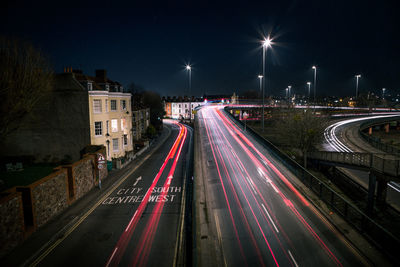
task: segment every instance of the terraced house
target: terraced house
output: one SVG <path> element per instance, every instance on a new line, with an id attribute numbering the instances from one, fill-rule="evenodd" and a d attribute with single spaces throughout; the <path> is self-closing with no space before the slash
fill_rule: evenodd
<path id="1" fill-rule="evenodd" d="M 107 78 L 106 74 L 106 70 L 96 70 L 96 76 L 92 77 L 84 74 L 80 71 L 73 71 L 75 78 L 79 81 L 82 86 L 86 87 L 88 91 L 89 103 L 90 139 L 92 145 L 103 145 L 106 147 L 107 159 L 123 157 L 128 152 L 133 150 L 132 120 L 131 101 L 131 93 L 123 93 L 123 88 L 121 84 Z"/>

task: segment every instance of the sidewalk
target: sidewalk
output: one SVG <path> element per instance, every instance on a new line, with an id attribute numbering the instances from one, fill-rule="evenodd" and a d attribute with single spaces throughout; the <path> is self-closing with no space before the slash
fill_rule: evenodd
<path id="1" fill-rule="evenodd" d="M 170 128 L 164 124 L 164 128 L 161 134 L 153 140 L 147 150 L 123 168 L 109 172 L 107 178 L 102 181 L 102 189 L 95 187 L 84 196 L 69 207 L 31 235 L 20 245 L 7 255 L 0 260 L 0 266 L 24 266 L 29 265 L 40 255 L 65 235 L 65 233 L 72 230 L 73 225 L 81 219 L 91 208 L 93 204 L 98 202 L 105 195 L 128 173 L 133 169 L 137 168 L 167 140 L 171 133 Z"/>

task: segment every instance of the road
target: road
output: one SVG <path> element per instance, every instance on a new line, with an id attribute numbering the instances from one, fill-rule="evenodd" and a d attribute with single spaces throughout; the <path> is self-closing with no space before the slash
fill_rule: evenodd
<path id="1" fill-rule="evenodd" d="M 192 131 L 185 126 L 176 122 L 170 122 L 171 134 L 165 143 L 157 150 L 138 168 L 108 194 L 105 194 L 98 206 L 94 205 L 90 214 L 73 229 L 71 233 L 55 247 L 40 255 L 33 264 L 44 266 L 173 266 L 177 254 L 182 215 L 181 207 L 185 169 L 186 156 L 191 139 Z"/>
<path id="2" fill-rule="evenodd" d="M 222 265 L 229 266 L 353 266 L 369 265 L 368 263 L 334 228 L 291 184 L 289 172 L 275 161 L 265 149 L 239 128 L 229 119 L 220 106 L 209 106 L 201 109 L 198 113 L 198 125 L 201 148 L 201 153 L 196 154 L 203 163 L 203 177 L 206 189 L 206 197 L 211 220 L 215 225 L 218 243 L 221 248 Z"/>
<path id="3" fill-rule="evenodd" d="M 362 140 L 359 140 L 358 130 L 363 122 L 370 120 L 378 120 L 384 118 L 398 117 L 399 113 L 394 115 L 389 115 L 371 116 L 359 118 L 348 119 L 333 123 L 326 128 L 324 132 L 325 140 L 321 147 L 326 151 L 341 152 L 354 152 L 377 153 L 381 154 L 386 152 L 378 150 Z M 387 198 L 388 203 L 400 208 L 400 184 L 392 181 L 388 183 Z M 345 169 L 346 172 L 351 174 L 352 177 L 357 177 L 357 182 L 361 184 L 366 188 L 368 188 L 368 184 L 369 176 L 368 172 Z"/>

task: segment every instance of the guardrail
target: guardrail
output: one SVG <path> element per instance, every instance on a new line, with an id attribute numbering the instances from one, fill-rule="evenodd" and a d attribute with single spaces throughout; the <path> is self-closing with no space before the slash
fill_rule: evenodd
<path id="1" fill-rule="evenodd" d="M 375 137 L 367 134 L 362 131 L 370 127 L 371 127 L 392 121 L 395 121 L 400 120 L 400 115 L 399 117 L 395 117 L 382 119 L 377 121 L 376 120 L 372 122 L 365 122 L 360 125 L 359 129 L 359 133 L 360 135 L 363 139 L 374 147 L 385 152 L 393 154 L 399 154 L 400 156 L 400 149 L 399 149 L 395 147 L 381 142 L 380 138 Z"/>
<path id="2" fill-rule="evenodd" d="M 385 154 L 373 154 L 369 153 L 349 152 L 336 152 L 318 151 L 308 152 L 308 157 L 317 159 L 322 160 L 340 163 L 369 168 L 373 169 L 379 172 L 390 176 L 399 177 L 400 175 L 400 160 L 393 158 L 393 156 Z"/>
<path id="3" fill-rule="evenodd" d="M 338 194 L 326 183 L 313 175 L 267 140 L 260 135 L 250 127 L 247 127 L 247 132 L 257 141 L 261 144 L 277 159 L 299 179 L 303 182 L 302 183 L 315 193 L 321 200 L 341 216 L 345 220 L 362 234 L 362 235 L 373 243 L 395 261 L 398 261 L 397 255 L 400 244 L 400 239 L 394 235 L 363 212 L 357 207 Z M 226 112 L 236 124 L 243 128 L 244 128 L 244 124 L 233 116 L 230 112 Z M 225 108 L 226 111 L 231 108 Z"/>

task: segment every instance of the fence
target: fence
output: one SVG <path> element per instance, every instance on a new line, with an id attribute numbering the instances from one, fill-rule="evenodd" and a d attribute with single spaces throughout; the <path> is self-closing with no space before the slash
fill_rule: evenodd
<path id="1" fill-rule="evenodd" d="M 365 237 L 390 256 L 395 260 L 397 259 L 398 249 L 400 245 L 400 240 L 386 229 L 380 225 L 354 205 L 346 200 L 338 194 L 327 184 L 310 173 L 300 165 L 285 154 L 270 142 L 262 137 L 250 127 L 247 127 L 247 132 L 251 134 L 253 138 L 261 144 L 277 159 L 299 179 L 333 210 L 339 214 L 351 225 L 361 233 Z M 244 127 L 243 123 L 237 120 L 230 112 L 226 112 L 236 124 Z M 230 108 L 225 108 L 226 111 Z"/>
<path id="2" fill-rule="evenodd" d="M 342 163 L 357 166 L 371 168 L 383 174 L 389 175 L 395 177 L 400 177 L 400 160 L 393 157 L 393 156 L 385 154 L 377 154 L 365 153 L 353 152 L 349 153 L 345 152 L 334 152 L 318 151 L 313 151 L 307 155 L 311 158 L 333 162 Z"/>
<path id="3" fill-rule="evenodd" d="M 380 138 L 372 136 L 363 132 L 365 129 L 373 126 L 379 124 L 387 123 L 394 120 L 399 120 L 399 117 L 395 117 L 393 118 L 385 118 L 385 120 L 381 120 L 372 122 L 365 122 L 360 125 L 359 132 L 360 135 L 363 139 L 374 147 L 385 152 L 392 154 L 399 154 L 400 156 L 400 149 L 399 149 L 395 147 L 381 142 Z"/>

